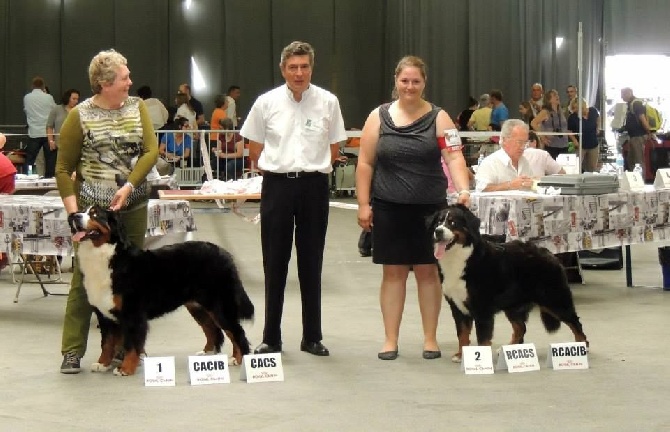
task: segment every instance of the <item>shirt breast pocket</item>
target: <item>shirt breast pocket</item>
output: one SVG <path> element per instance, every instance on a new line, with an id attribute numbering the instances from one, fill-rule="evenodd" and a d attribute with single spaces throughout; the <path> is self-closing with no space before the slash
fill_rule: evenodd
<path id="1" fill-rule="evenodd" d="M 328 119 L 325 117 L 320 117 L 318 118 L 305 120 L 303 127 L 303 134 L 311 138 L 326 138 L 328 131 Z"/>

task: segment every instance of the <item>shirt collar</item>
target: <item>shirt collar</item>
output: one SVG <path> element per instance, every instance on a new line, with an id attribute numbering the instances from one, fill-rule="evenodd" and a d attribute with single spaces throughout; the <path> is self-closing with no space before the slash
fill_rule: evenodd
<path id="1" fill-rule="evenodd" d="M 285 84 L 285 89 L 286 93 L 291 101 L 296 102 L 293 95 L 293 91 L 291 90 L 287 84 Z M 302 94 L 302 98 L 301 101 L 303 100 L 311 94 L 313 85 L 312 87 L 311 82 L 309 86 Z"/>

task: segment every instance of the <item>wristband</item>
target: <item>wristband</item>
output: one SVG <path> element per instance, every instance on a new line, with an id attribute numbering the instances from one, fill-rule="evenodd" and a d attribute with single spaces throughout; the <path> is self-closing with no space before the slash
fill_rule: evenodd
<path id="1" fill-rule="evenodd" d="M 127 182 L 123 185 L 126 186 L 130 187 L 131 193 L 134 192 L 135 188 L 132 183 L 128 182 Z"/>
<path id="2" fill-rule="evenodd" d="M 460 190 L 458 193 L 459 196 L 465 194 L 471 195 L 470 194 L 470 192 L 471 191 L 463 189 L 465 190 Z"/>

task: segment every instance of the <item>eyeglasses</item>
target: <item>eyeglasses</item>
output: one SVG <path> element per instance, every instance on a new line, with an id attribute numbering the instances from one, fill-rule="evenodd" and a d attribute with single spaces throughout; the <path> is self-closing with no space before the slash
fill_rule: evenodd
<path id="1" fill-rule="evenodd" d="M 508 140 L 504 140 L 504 142 L 510 141 L 514 143 L 519 146 L 523 147 L 525 149 L 531 146 L 531 142 L 530 140 L 510 139 Z"/>

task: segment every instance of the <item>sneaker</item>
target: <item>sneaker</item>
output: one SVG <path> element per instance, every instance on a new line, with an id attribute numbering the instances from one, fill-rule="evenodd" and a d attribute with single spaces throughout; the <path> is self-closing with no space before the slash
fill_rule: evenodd
<path id="1" fill-rule="evenodd" d="M 71 351 L 65 354 L 61 365 L 60 372 L 66 374 L 75 374 L 81 372 L 80 357 L 77 352 Z"/>

